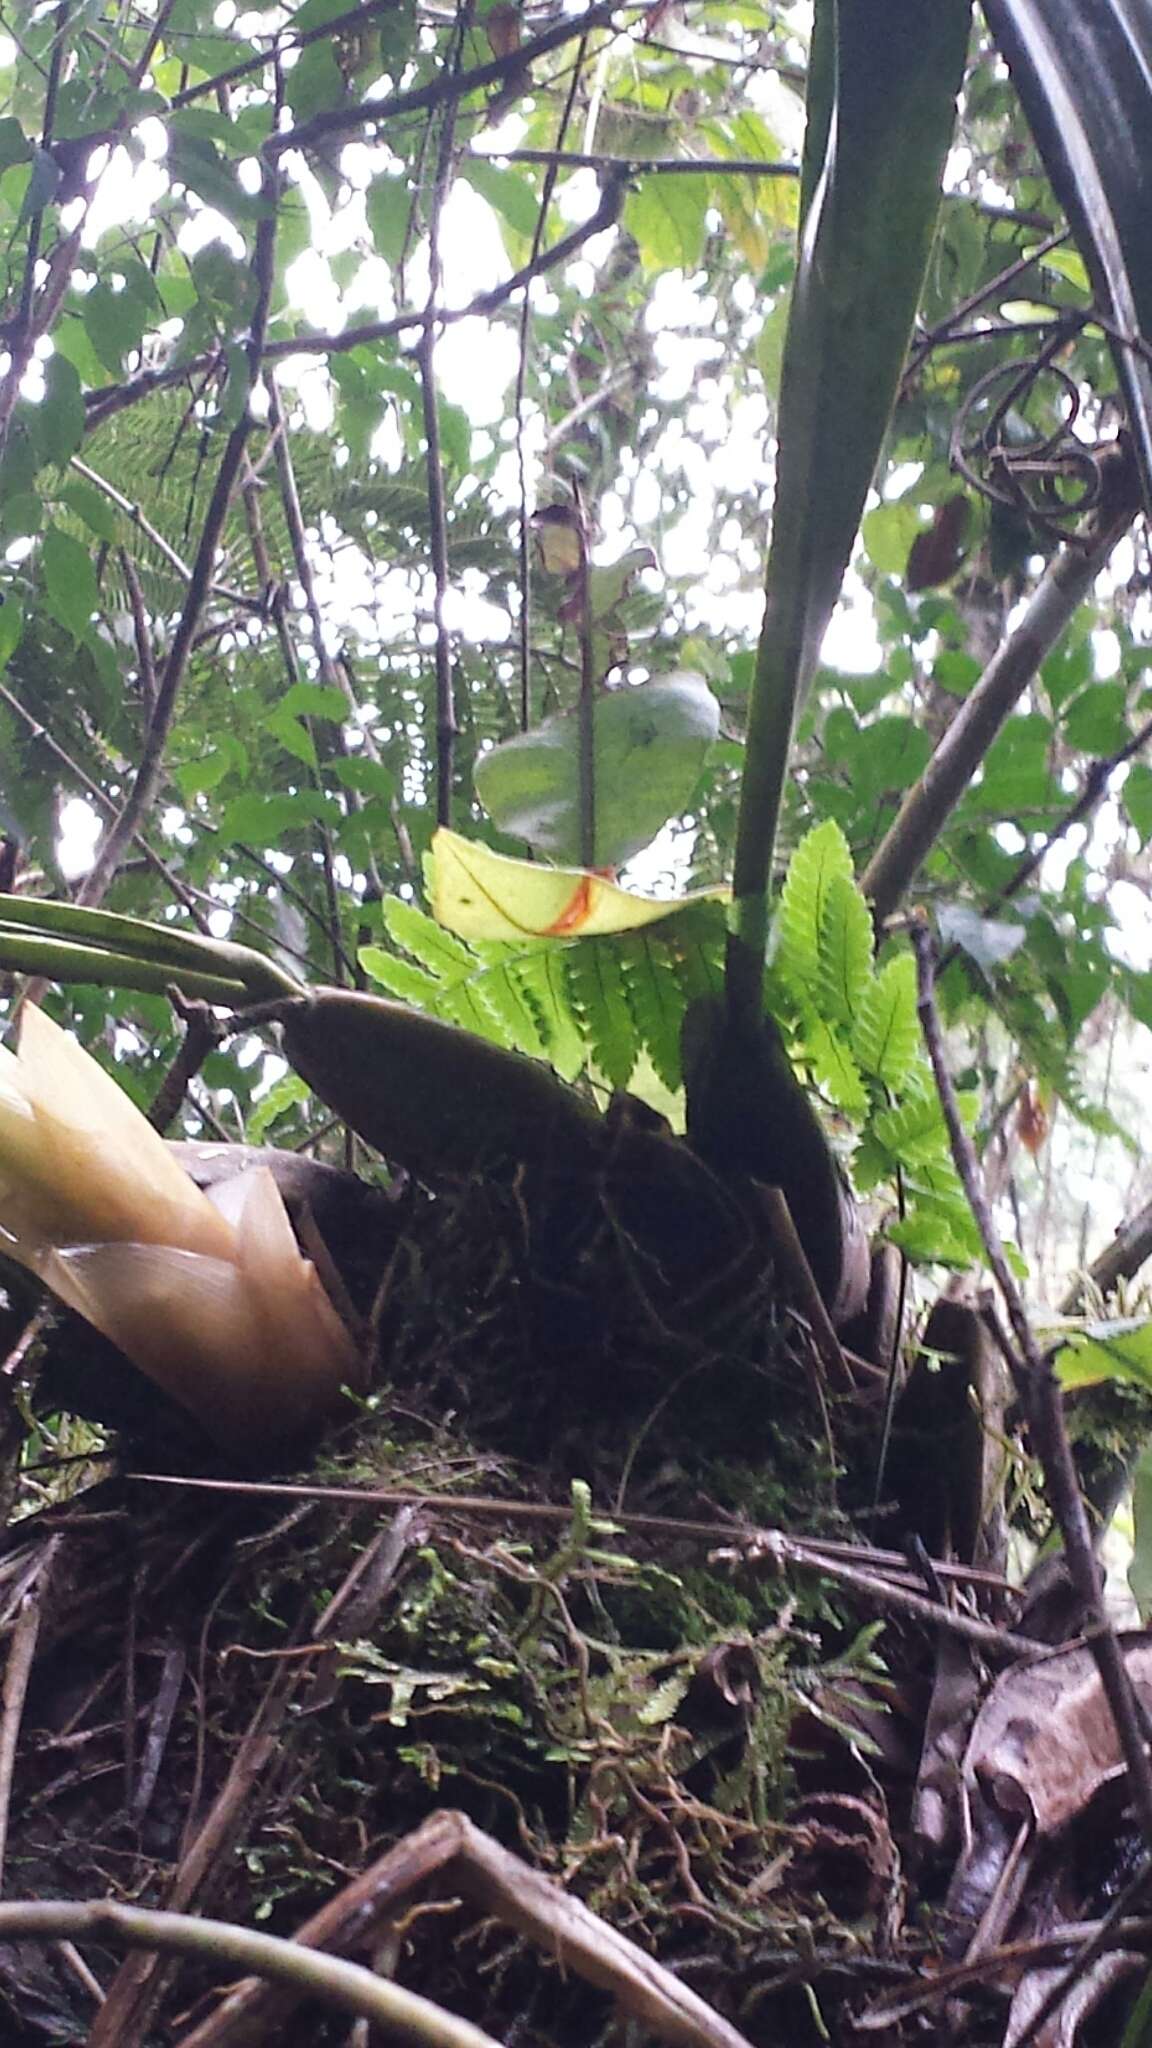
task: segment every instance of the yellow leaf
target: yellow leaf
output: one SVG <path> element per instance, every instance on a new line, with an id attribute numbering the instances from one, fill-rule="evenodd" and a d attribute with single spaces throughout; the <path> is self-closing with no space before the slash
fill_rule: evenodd
<path id="1" fill-rule="evenodd" d="M 630 931 L 677 914 L 688 903 L 727 894 L 718 888 L 671 900 L 650 898 L 627 891 L 603 875 L 575 868 L 559 868 L 508 857 L 441 827 L 434 836 L 433 911 L 439 922 L 465 939 L 510 941 L 530 937 L 572 938 Z"/>

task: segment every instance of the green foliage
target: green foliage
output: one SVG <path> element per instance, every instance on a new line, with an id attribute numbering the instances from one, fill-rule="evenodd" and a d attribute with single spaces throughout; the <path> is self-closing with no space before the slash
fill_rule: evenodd
<path id="1" fill-rule="evenodd" d="M 383 906 L 385 928 L 397 952 L 371 944 L 360 949 L 360 962 L 379 987 L 416 1007 L 474 1031 L 496 1045 L 548 1060 L 567 1080 L 585 1071 L 614 1089 L 628 1087 L 644 1054 L 664 1088 L 674 1094 L 681 1087 L 680 1030 L 685 1010 L 695 995 L 717 988 L 723 947 L 723 916 L 719 906 L 695 904 L 659 926 L 618 937 L 574 941 L 542 940 L 525 945 L 496 942 L 463 943 L 413 904 L 392 898 Z"/>
<path id="2" fill-rule="evenodd" d="M 63 895 L 58 821 L 69 798 L 114 817 L 154 739 L 162 742 L 149 812 L 112 885 L 114 907 L 149 918 L 232 917 L 235 932 L 321 982 L 378 940 L 383 986 L 575 1073 L 615 1082 L 651 1067 L 674 1090 L 684 1003 L 717 982 L 719 919 L 611 942 L 436 953 L 377 906 L 417 892 L 439 793 L 433 556 L 442 543 L 455 731 L 450 824 L 507 851 L 526 814 L 477 801 L 531 735 L 573 732 L 580 640 L 565 585 L 533 569 L 520 663 L 519 468 L 512 416 L 520 299 L 489 311 L 477 373 L 507 347 L 506 379 L 482 420 L 451 352 L 482 329 L 446 322 L 439 383 L 444 523 L 432 506 L 418 335 L 444 103 L 437 98 L 456 30 L 399 5 L 293 48 L 344 8 L 309 0 L 276 42 L 205 0 L 163 10 L 22 9 L 0 75 L 0 291 L 14 321 L 30 292 L 40 338 L 30 363 L 0 381 L 0 684 L 0 824 L 20 837 L 25 874 Z M 891 940 L 877 942 L 854 883 L 1060 544 L 1049 516 L 1074 498 L 1060 438 L 1070 387 L 1079 395 L 1075 463 L 1114 431 L 1119 377 L 1091 308 L 1102 278 L 1094 246 L 1049 248 L 1033 221 L 1061 216 L 994 50 L 977 42 L 958 104 L 962 157 L 926 252 L 934 194 L 922 175 L 955 111 L 943 61 L 919 63 L 915 36 L 957 58 L 964 7 L 909 8 L 897 73 L 873 34 L 871 0 L 841 8 L 840 157 L 818 221 L 822 262 L 797 276 L 796 223 L 821 155 L 832 86 L 821 6 L 804 180 L 798 178 L 809 11 L 783 0 L 764 48 L 762 8 L 702 0 L 698 50 L 591 36 L 581 61 L 598 68 L 580 144 L 562 125 L 577 44 L 562 45 L 505 88 L 466 90 L 455 107 L 448 203 L 498 268 L 553 249 L 588 214 L 587 173 L 532 152 L 627 160 L 621 228 L 551 267 L 531 294 L 520 403 L 529 473 L 543 450 L 547 501 L 580 502 L 592 540 L 593 668 L 627 710 L 680 671 L 701 675 L 720 706 L 720 736 L 657 778 L 655 753 L 613 741 L 601 777 L 612 859 L 673 817 L 675 889 L 729 880 L 761 613 L 767 438 L 782 430 L 774 545 L 785 568 L 819 546 L 821 592 L 793 592 L 804 669 L 850 546 L 851 501 L 874 481 L 835 661 L 816 673 L 784 783 L 780 847 L 792 855 L 767 987 L 794 1057 L 849 1147 L 858 1182 L 885 1189 L 903 1167 L 907 1229 L 963 1236 L 918 1047 L 910 963 Z M 1024 690 L 913 882 L 955 954 L 939 994 L 982 1130 L 996 1130 L 1019 1069 L 1079 1120 L 1115 1155 L 1141 1122 L 1111 1100 L 1099 1045 L 1152 1022 L 1152 1002 L 1123 898 L 1152 835 L 1152 779 L 1141 757 L 1118 765 L 1152 712 L 1139 588 L 1104 579 Z M 283 438 L 257 392 L 246 466 L 231 493 L 168 731 L 154 733 L 151 706 L 182 615 L 227 439 L 248 398 L 260 162 L 277 183 L 265 379 L 276 376 Z M 1144 200 L 1124 154 L 1098 168 L 1132 277 L 1144 281 Z M 267 1098 L 261 1071 L 224 1052 L 204 1071 L 203 1107 L 227 1125 Z M 909 562 L 957 499 L 967 507 L 962 567 L 921 586 Z M 920 268 L 920 318 L 878 464 L 881 374 L 890 382 Z M 1082 797 L 1108 791 L 1070 857 L 1038 858 Z M 1058 328 L 1070 384 L 1030 372 L 1040 316 Z M 306 1107 L 286 1093 L 267 1128 L 289 1143 L 307 1130 Z M 748 62 L 776 68 L 755 111 L 731 86 Z M 356 103 L 417 95 L 373 130 L 351 120 Z M 523 158 L 490 153 L 505 108 L 519 125 Z M 975 392 L 962 437 L 976 477 L 957 487 L 951 437 Z M 446 305 L 458 307 L 455 225 L 442 236 Z M 107 1030 L 106 999 L 76 997 L 84 1032 Z M 620 570 L 657 555 L 666 567 L 626 589 Z M 461 61 L 487 62 L 493 46 L 478 22 Z M 999 465 L 993 505 L 976 488 L 990 447 Z M 571 839 L 571 744 L 557 827 Z M 79 203 L 96 196 L 78 249 L 69 246 Z M 901 140 L 863 177 L 887 123 Z"/>

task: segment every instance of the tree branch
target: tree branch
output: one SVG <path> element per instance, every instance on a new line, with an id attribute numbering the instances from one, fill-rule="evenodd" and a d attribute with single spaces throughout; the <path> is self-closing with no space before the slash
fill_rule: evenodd
<path id="1" fill-rule="evenodd" d="M 156 698 L 133 784 L 122 809 L 108 830 L 77 898 L 82 905 L 100 904 L 128 847 L 151 806 L 161 783 L 165 748 L 200 617 L 212 585 L 216 555 L 243 453 L 253 422 L 249 395 L 222 455 L 179 622 L 156 689 Z M 253 260 L 258 292 L 246 354 L 251 384 L 257 380 L 273 284 L 277 211 L 275 203 L 276 174 L 268 171 L 264 179 L 265 212 L 257 228 Z"/>
<path id="2" fill-rule="evenodd" d="M 533 62 L 598 27 L 612 27 L 626 0 L 600 0 L 580 15 L 567 16 L 514 51 L 466 71 L 443 73 L 426 85 L 318 113 L 312 119 L 268 139 L 263 150 L 274 159 L 290 149 L 307 149 L 318 141 L 392 120 L 409 113 L 425 111 L 459 100 L 490 85 L 502 85 L 527 69 Z"/>
<path id="3" fill-rule="evenodd" d="M 1033 593 L 1024 617 L 1005 639 L 945 733 L 919 780 L 908 792 L 895 819 L 866 866 L 860 882 L 879 922 L 892 915 L 1017 701 L 1082 602 L 1138 510 L 1135 478 L 1124 456 L 1118 455 L 1111 481 L 1083 542 L 1066 545 L 1049 565 Z"/>

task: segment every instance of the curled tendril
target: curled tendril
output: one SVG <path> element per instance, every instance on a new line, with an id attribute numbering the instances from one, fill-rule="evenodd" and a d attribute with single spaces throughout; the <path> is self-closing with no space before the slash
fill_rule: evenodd
<path id="1" fill-rule="evenodd" d="M 997 365 L 975 383 L 958 411 L 951 438 L 949 459 L 967 483 L 981 495 L 1030 519 L 1057 539 L 1075 539 L 1078 522 L 1099 506 L 1103 485 L 1100 452 L 1074 433 L 1081 414 L 1081 395 L 1075 378 L 1053 358 L 1068 338 L 1064 327 L 1030 358 Z M 1031 430 L 1024 416 L 1027 405 L 1042 384 L 1055 383 L 1064 414 L 1052 431 Z"/>

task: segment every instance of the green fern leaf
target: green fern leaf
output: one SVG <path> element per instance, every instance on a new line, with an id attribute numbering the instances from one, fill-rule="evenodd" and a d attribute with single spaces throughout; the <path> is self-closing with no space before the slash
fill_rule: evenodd
<path id="1" fill-rule="evenodd" d="M 476 964 L 475 956 L 466 945 L 415 905 L 397 897 L 388 897 L 382 906 L 386 929 L 397 945 L 441 980 L 473 972 Z"/>
<path id="2" fill-rule="evenodd" d="M 619 945 L 620 961 L 631 1009 L 642 1044 L 660 1081 L 673 1093 L 682 1086 L 681 1031 L 688 998 L 668 946 L 642 932 L 626 935 Z"/>
<path id="3" fill-rule="evenodd" d="M 723 966 L 726 935 L 726 912 L 720 903 L 695 903 L 664 923 L 659 936 L 659 942 L 675 974 L 686 1004 L 720 996 L 723 991 Z"/>
<path id="4" fill-rule="evenodd" d="M 867 1114 L 868 1098 L 860 1073 L 842 1036 L 822 1018 L 809 1018 L 806 1022 L 803 1037 L 803 1056 L 817 1085 L 833 1104 L 850 1117 L 860 1119 Z"/>
<path id="5" fill-rule="evenodd" d="M 619 1090 L 627 1086 L 639 1054 L 639 1039 L 629 1000 L 618 949 L 611 939 L 590 939 L 569 948 L 565 955 L 569 992 L 596 1065 L 610 1086 Z"/>
<path id="6" fill-rule="evenodd" d="M 515 974 L 518 984 L 539 1017 L 549 1062 L 564 1079 L 574 1080 L 586 1065 L 586 1050 L 582 1032 L 572 1005 L 566 968 L 566 948 L 552 946 L 524 954 L 516 961 Z"/>
<path id="7" fill-rule="evenodd" d="M 435 975 L 407 960 L 402 959 L 378 946 L 366 945 L 358 949 L 358 961 L 371 978 L 396 997 L 424 1011 L 436 1011 L 441 984 Z"/>
<path id="8" fill-rule="evenodd" d="M 891 1167 L 914 1167 L 921 1169 L 946 1157 L 948 1140 L 941 1109 L 935 1096 L 915 1095 L 877 1115 L 871 1127 L 871 1134 L 887 1155 Z"/>
<path id="9" fill-rule="evenodd" d="M 820 933 L 829 892 L 835 879 L 853 882 L 852 855 L 841 827 L 831 818 L 808 832 L 798 845 L 790 861 L 782 892 L 776 931 L 776 949 L 772 966 L 798 993 L 810 997 L 818 984 L 820 968 Z"/>
<path id="10" fill-rule="evenodd" d="M 853 1052 L 863 1072 L 893 1090 L 900 1090 L 915 1063 L 919 1045 L 915 964 L 910 954 L 902 954 L 888 961 L 864 992 L 856 1015 L 852 1038 Z"/>
<path id="11" fill-rule="evenodd" d="M 818 938 L 817 1002 L 822 1015 L 831 1021 L 851 1026 L 872 982 L 873 940 L 872 921 L 867 905 L 853 878 L 832 874 L 825 892 L 821 910 Z"/>
<path id="12" fill-rule="evenodd" d="M 499 1020 L 504 1030 L 506 1043 L 515 1049 L 537 1058 L 547 1058 L 549 1048 L 539 1015 L 520 980 L 516 959 L 505 959 L 483 966 L 473 979 L 472 985 L 480 999 Z"/>
<path id="13" fill-rule="evenodd" d="M 456 980 L 443 982 L 437 997 L 436 1012 L 444 1021 L 454 1023 L 482 1038 L 507 1050 L 515 1049 L 498 1010 L 489 1000 L 488 993 L 477 978 L 462 976 Z"/>

